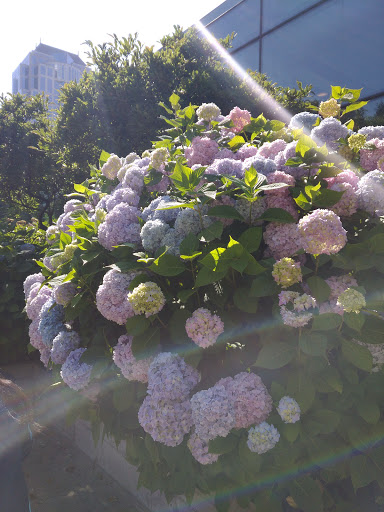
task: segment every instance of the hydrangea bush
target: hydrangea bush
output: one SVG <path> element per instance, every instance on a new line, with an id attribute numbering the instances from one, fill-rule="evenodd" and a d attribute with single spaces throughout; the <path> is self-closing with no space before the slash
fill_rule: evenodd
<path id="1" fill-rule="evenodd" d="M 361 496 L 379 496 L 384 485 L 384 448 L 378 441 L 383 437 L 384 285 L 384 173 L 381 152 L 384 131 L 376 129 L 354 132 L 353 121 L 344 122 L 345 114 L 362 106 L 360 91 L 333 87 L 330 101 L 321 103 L 319 115 L 303 112 L 293 117 L 289 125 L 235 108 L 225 116 L 214 103 L 180 108 L 178 95 L 172 95 L 165 120 L 169 127 L 143 156 L 132 153 L 125 158 L 102 152 L 99 166 L 83 184 L 75 184 L 59 222 L 47 232 L 51 246 L 40 263 L 41 273 L 27 277 L 25 288 L 32 346 L 40 351 L 42 360 L 71 388 L 93 398 L 82 406 L 81 416 L 91 421 L 96 440 L 101 433 L 127 442 L 127 460 L 139 468 L 139 485 L 164 492 L 168 500 L 182 493 L 190 503 L 198 493 L 214 495 L 217 508 L 224 511 L 233 497 L 241 508 L 254 503 L 259 510 L 279 511 L 294 507 L 310 512 L 356 510 Z"/>

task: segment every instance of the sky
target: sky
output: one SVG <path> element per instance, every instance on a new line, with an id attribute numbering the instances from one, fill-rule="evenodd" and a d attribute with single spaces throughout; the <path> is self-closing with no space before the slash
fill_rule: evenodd
<path id="1" fill-rule="evenodd" d="M 1 63 L 0 70 L 0 93 L 6 94 L 12 91 L 12 73 L 18 65 L 40 42 L 77 54 L 85 61 L 87 48 L 83 41 L 90 40 L 95 44 L 111 41 L 109 34 L 116 34 L 121 37 L 138 32 L 140 41 L 147 46 L 155 45 L 163 36 L 172 32 L 174 24 L 187 28 L 222 3 L 223 0 L 124 0 L 95 0 L 91 2 L 87 0 L 40 0 L 36 2 L 29 0 L 8 0 L 2 9 L 2 27 L 0 33 Z"/>

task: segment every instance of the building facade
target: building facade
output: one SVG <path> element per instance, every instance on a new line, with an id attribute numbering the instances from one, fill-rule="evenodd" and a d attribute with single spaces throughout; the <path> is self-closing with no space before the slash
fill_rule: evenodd
<path id="1" fill-rule="evenodd" d="M 62 50 L 40 43 L 35 50 L 31 51 L 15 70 L 12 75 L 12 94 L 18 93 L 32 96 L 40 93 L 44 93 L 49 97 L 50 109 L 53 110 L 57 108 L 60 88 L 66 83 L 70 81 L 78 81 L 86 68 L 85 64 L 78 55 Z"/>
<path id="2" fill-rule="evenodd" d="M 384 2 L 380 0 L 277 0 L 227 0 L 201 19 L 201 23 L 217 38 L 222 38 L 233 32 L 237 34 L 234 40 L 231 54 L 242 67 L 266 73 L 270 79 L 283 86 L 295 87 L 297 79 L 304 84 L 312 84 L 314 92 L 319 99 L 330 96 L 330 85 L 338 85 L 353 88 L 363 88 L 362 99 L 370 99 L 369 110 L 373 110 L 378 103 L 384 101 L 384 32 L 383 28 L 384 12 Z"/>

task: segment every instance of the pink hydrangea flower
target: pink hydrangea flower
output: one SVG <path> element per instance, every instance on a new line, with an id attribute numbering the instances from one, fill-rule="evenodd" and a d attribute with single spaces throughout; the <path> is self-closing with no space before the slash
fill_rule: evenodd
<path id="1" fill-rule="evenodd" d="M 376 149 L 366 149 L 362 148 L 360 151 L 360 162 L 362 167 L 367 171 L 372 171 L 378 168 L 378 161 L 384 157 L 384 139 L 373 138 L 375 139 L 370 140 L 369 143 L 375 145 Z"/>
<path id="2" fill-rule="evenodd" d="M 287 145 L 287 142 L 281 139 L 276 139 L 275 141 L 271 142 L 267 142 L 263 144 L 264 145 L 259 148 L 258 154 L 266 158 L 274 159 L 278 154 L 279 152 L 284 151 Z"/>
<path id="3" fill-rule="evenodd" d="M 133 381 L 138 381 L 144 383 L 148 382 L 148 372 L 150 364 L 152 363 L 154 358 L 150 357 L 139 360 L 135 358 L 132 352 L 132 344 L 133 336 L 123 335 L 118 338 L 118 342 L 113 351 L 113 360 L 118 368 L 120 368 L 124 377 L 128 380 Z"/>
<path id="4" fill-rule="evenodd" d="M 288 257 L 293 255 L 302 248 L 302 243 L 300 234 L 297 224 L 289 224 L 269 223 L 266 228 L 263 235 L 265 243 L 266 243 L 273 257 L 278 260 L 284 257 Z"/>
<path id="5" fill-rule="evenodd" d="M 187 159 L 188 166 L 190 167 L 197 164 L 202 165 L 209 165 L 213 162 L 214 158 L 218 151 L 219 147 L 216 141 L 212 140 L 207 137 L 195 137 L 192 141 L 192 145 L 185 149 L 185 156 Z"/>
<path id="6" fill-rule="evenodd" d="M 96 305 L 101 314 L 106 318 L 121 325 L 125 324 L 128 318 L 134 316 L 134 312 L 132 306 L 128 300 L 128 296 L 130 292 L 128 288 L 131 282 L 138 273 L 122 273 L 115 269 L 111 269 L 104 276 L 102 285 L 98 289 L 96 295 Z"/>
<path id="7" fill-rule="evenodd" d="M 210 311 L 204 308 L 200 308 L 195 310 L 191 317 L 187 319 L 185 327 L 188 335 L 196 344 L 203 348 L 207 348 L 215 343 L 218 337 L 224 330 L 224 324 L 220 318 L 216 315 L 211 314 Z"/>
<path id="8" fill-rule="evenodd" d="M 333 211 L 322 209 L 318 209 L 300 219 L 298 226 L 302 239 L 303 249 L 310 254 L 334 254 L 340 251 L 345 245 L 347 241 L 346 231 L 343 227 L 339 217 Z"/>
<path id="9" fill-rule="evenodd" d="M 228 118 L 232 121 L 233 121 L 234 125 L 231 129 L 233 132 L 238 133 L 242 131 L 244 127 L 250 123 L 251 119 L 251 115 L 249 111 L 247 110 L 243 110 L 236 106 L 236 107 L 233 108 L 229 114 Z"/>

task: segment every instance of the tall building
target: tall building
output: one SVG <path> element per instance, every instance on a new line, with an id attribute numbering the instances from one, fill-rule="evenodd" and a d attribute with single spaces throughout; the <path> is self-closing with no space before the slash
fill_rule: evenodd
<path id="1" fill-rule="evenodd" d="M 240 65 L 246 69 L 250 68 L 265 73 L 274 81 L 283 86 L 296 87 L 296 79 L 306 84 L 312 84 L 314 91 L 319 97 L 329 97 L 331 84 L 354 88 L 363 88 L 362 99 L 370 99 L 369 107 L 371 111 L 379 102 L 384 102 L 384 68 L 382 64 L 384 55 L 384 2 L 380 0 L 292 0 L 226 0 L 200 20 L 201 22 L 216 38 L 222 38 L 233 32 L 237 33 L 230 52 Z"/>
<path id="2" fill-rule="evenodd" d="M 35 49 L 29 53 L 12 74 L 12 94 L 20 93 L 31 96 L 44 92 L 49 98 L 51 110 L 57 108 L 58 104 L 59 91 L 63 84 L 73 80 L 78 81 L 86 68 L 85 64 L 78 55 L 40 43 Z"/>

